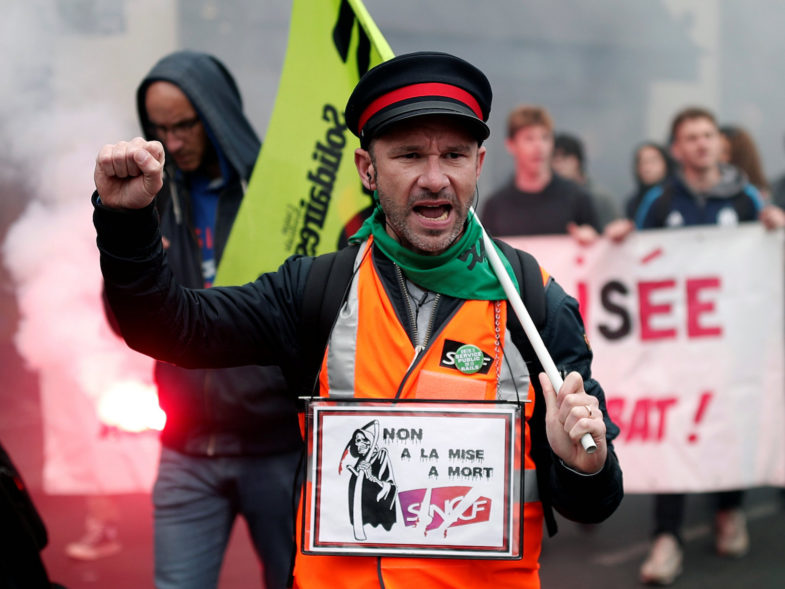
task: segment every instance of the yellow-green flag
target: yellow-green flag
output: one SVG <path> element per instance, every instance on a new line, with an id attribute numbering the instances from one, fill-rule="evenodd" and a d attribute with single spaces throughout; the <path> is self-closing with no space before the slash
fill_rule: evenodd
<path id="1" fill-rule="evenodd" d="M 360 141 L 346 128 L 343 112 L 348 97 L 361 76 L 370 68 L 392 57 L 393 53 L 360 0 L 293 0 L 288 46 L 273 113 L 245 196 L 232 229 L 217 274 L 216 284 L 239 284 L 253 280 L 261 273 L 276 269 L 287 256 L 295 253 L 314 255 L 335 250 L 343 239 L 359 228 L 363 212 L 371 206 L 371 196 L 364 191 L 354 165 L 354 152 Z"/>

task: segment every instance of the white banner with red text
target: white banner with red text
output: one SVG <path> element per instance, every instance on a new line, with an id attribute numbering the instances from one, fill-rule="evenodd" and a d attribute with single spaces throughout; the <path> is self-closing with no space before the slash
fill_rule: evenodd
<path id="1" fill-rule="evenodd" d="M 785 486 L 785 355 L 783 319 L 783 232 L 767 232 L 756 224 L 734 228 L 698 228 L 636 232 L 620 245 L 604 239 L 586 248 L 563 236 L 502 238 L 514 246 L 532 253 L 562 287 L 578 299 L 594 355 L 593 374 L 606 392 L 609 413 L 622 430 L 615 443 L 623 472 L 626 492 L 698 492 L 770 485 Z"/>

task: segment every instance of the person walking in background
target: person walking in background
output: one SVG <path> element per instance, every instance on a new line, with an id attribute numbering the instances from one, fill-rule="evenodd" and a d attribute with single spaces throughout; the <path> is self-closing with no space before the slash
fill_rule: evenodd
<path id="1" fill-rule="evenodd" d="M 731 164 L 746 174 L 750 183 L 758 189 L 765 201 L 769 201 L 771 196 L 770 187 L 763 170 L 763 165 L 755 142 L 750 134 L 742 127 L 735 125 L 724 125 L 720 127 L 721 143 L 721 152 L 720 159 L 722 163 Z"/>
<path id="2" fill-rule="evenodd" d="M 689 107 L 676 114 L 671 125 L 671 151 L 678 165 L 677 172 L 646 193 L 635 213 L 635 223 L 638 229 L 669 228 L 703 225 L 735 226 L 743 222 L 760 221 L 769 229 L 785 227 L 785 212 L 774 206 L 766 206 L 759 192 L 736 167 L 721 163 L 721 139 L 715 117 L 709 110 L 699 107 Z M 663 585 L 671 584 L 682 571 L 683 557 L 681 530 L 684 518 L 686 495 L 681 493 L 655 495 L 655 514 L 654 538 L 650 551 L 640 570 L 641 582 Z M 744 495 L 742 489 L 716 492 L 715 545 L 718 555 L 737 558 L 748 553 L 750 542 L 742 505 Z"/>
<path id="3" fill-rule="evenodd" d="M 603 228 L 610 222 L 618 217 L 618 206 L 611 196 L 594 188 L 587 172 L 586 152 L 583 141 L 575 135 L 564 133 L 557 133 L 554 138 L 554 148 L 552 160 L 552 167 L 555 173 L 574 182 L 585 189 L 591 196 L 597 214 L 599 227 Z"/>
<path id="4" fill-rule="evenodd" d="M 602 388 L 591 376 L 592 355 L 576 303 L 531 257 L 500 242 L 501 254 L 519 273 L 523 291 L 538 297 L 544 343 L 566 376 L 557 396 L 532 352 L 519 323 L 511 322 L 505 295 L 483 252 L 482 230 L 469 211 L 485 158 L 492 90 L 485 74 L 464 60 L 445 53 L 421 52 L 397 56 L 369 70 L 358 83 L 345 106 L 347 128 L 361 140 L 353 158 L 361 183 L 376 195 L 376 209 L 352 240 L 352 248 L 318 257 L 292 256 L 278 269 L 242 286 L 193 290 L 177 285 L 169 271 L 152 202 L 161 185 L 165 155 L 159 142 L 139 139 L 103 146 L 95 162 L 94 218 L 108 298 L 129 345 L 167 361 L 198 367 L 276 361 L 299 387 L 296 394 L 371 398 L 383 412 L 386 399 L 511 400 L 525 397 L 526 442 L 517 438 L 522 472 L 520 502 L 508 508 L 521 511 L 522 535 L 509 540 L 524 549 L 521 559 L 436 558 L 423 556 L 414 545 L 406 557 L 379 554 L 376 546 L 358 546 L 352 555 L 297 554 L 293 587 L 343 589 L 378 587 L 539 587 L 539 563 L 543 526 L 555 533 L 554 508 L 572 520 L 595 524 L 611 515 L 623 497 L 622 474 L 611 443 L 619 429 L 608 417 Z M 314 291 L 320 304 L 326 289 L 342 294 L 328 320 L 317 321 L 306 303 Z M 480 370 L 446 363 L 444 354 L 454 344 L 477 350 Z M 337 284 L 319 271 L 341 265 L 347 270 L 345 283 Z M 588 433 L 598 446 L 592 454 L 584 450 L 580 439 Z M 454 426 L 441 425 L 439 436 L 461 436 Z M 342 488 L 332 499 L 345 502 Z M 315 337 L 317 354 L 309 355 Z M 325 282 L 313 284 L 314 274 Z"/>
<path id="5" fill-rule="evenodd" d="M 554 144 L 552 119 L 546 109 L 539 106 L 521 105 L 511 111 L 507 120 L 507 138 L 505 144 L 514 161 L 515 169 L 514 177 L 506 184 L 491 194 L 481 213 L 482 221 L 486 229 L 493 235 L 504 236 L 558 234 L 570 234 L 581 243 L 588 244 L 596 240 L 599 234 L 599 224 L 596 211 L 590 194 L 577 184 L 554 173 L 551 166 Z"/>
<path id="6" fill-rule="evenodd" d="M 261 561 L 266 589 L 285 587 L 293 554 L 294 518 L 292 497 L 302 445 L 295 396 L 291 394 L 278 366 L 240 366 L 231 368 L 187 369 L 159 361 L 154 367 L 160 405 L 168 417 L 161 435 L 162 450 L 153 492 L 155 581 L 157 589 L 215 589 L 233 525 L 238 515 L 246 520 L 253 544 Z M 260 141 L 243 113 L 238 86 L 227 68 L 211 54 L 180 50 L 161 59 L 139 85 L 136 98 L 140 123 L 148 139 L 162 142 L 167 155 L 163 186 L 154 200 L 169 268 L 179 284 L 192 288 L 210 287 L 260 148 Z"/>
<path id="7" fill-rule="evenodd" d="M 84 534 L 77 540 L 66 544 L 65 549 L 66 555 L 73 559 L 83 561 L 90 561 L 114 555 L 122 550 L 122 545 L 119 539 L 119 508 L 113 495 L 94 494 L 87 496 L 86 501 L 87 514 L 85 518 L 85 527 Z"/>

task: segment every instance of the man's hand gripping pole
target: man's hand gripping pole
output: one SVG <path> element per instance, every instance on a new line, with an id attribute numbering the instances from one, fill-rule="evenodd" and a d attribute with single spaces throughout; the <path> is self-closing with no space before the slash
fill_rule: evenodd
<path id="1" fill-rule="evenodd" d="M 537 356 L 555 391 L 559 391 L 563 384 L 563 380 L 528 312 L 525 307 L 521 298 L 507 272 L 501 260 L 491 239 L 485 230 L 472 207 L 471 212 L 481 229 L 486 253 L 497 277 Z M 581 443 L 586 452 L 591 454 L 596 451 L 597 447 L 590 433 L 586 432 L 581 438 Z"/>

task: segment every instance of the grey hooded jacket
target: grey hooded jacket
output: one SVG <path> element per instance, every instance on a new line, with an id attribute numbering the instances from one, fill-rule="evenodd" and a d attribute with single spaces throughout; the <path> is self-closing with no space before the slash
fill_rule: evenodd
<path id="1" fill-rule="evenodd" d="M 226 369 L 186 369 L 158 361 L 155 372 L 160 404 L 168 416 L 161 439 L 163 445 L 191 455 L 262 455 L 299 449 L 301 441 L 295 396 L 290 393 L 278 367 L 249 366 Z M 261 146 L 259 139 L 243 113 L 241 97 L 236 82 L 223 64 L 213 56 L 193 51 L 178 51 L 161 59 L 140 84 L 137 93 L 137 105 L 141 125 L 149 139 L 153 138 L 145 106 L 146 89 L 155 81 L 166 81 L 177 85 L 189 99 L 199 116 L 218 156 L 225 184 L 219 198 L 214 239 L 216 262 L 220 262 L 226 242 L 244 194 L 244 187 L 250 176 Z M 187 176 L 168 163 L 165 184 L 156 201 L 163 236 L 168 240 L 167 261 L 179 283 L 192 288 L 202 287 L 201 255 L 193 224 Z"/>

